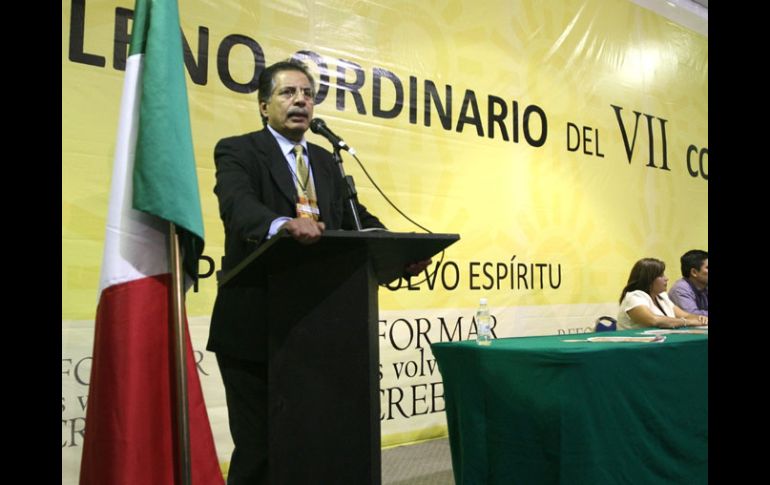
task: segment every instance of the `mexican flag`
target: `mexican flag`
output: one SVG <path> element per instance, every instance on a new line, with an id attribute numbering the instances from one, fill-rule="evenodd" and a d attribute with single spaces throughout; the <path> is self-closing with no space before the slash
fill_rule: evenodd
<path id="1" fill-rule="evenodd" d="M 204 247 L 203 228 L 190 125 L 177 0 L 136 0 L 129 57 L 127 62 L 113 172 L 98 303 L 80 479 L 80 485 L 179 484 L 177 460 L 177 434 L 171 292 L 172 280 L 169 265 L 169 221 L 178 227 L 186 277 L 196 278 L 198 259 Z M 193 484 L 224 484 L 188 335 L 186 349 L 190 451 Z"/>

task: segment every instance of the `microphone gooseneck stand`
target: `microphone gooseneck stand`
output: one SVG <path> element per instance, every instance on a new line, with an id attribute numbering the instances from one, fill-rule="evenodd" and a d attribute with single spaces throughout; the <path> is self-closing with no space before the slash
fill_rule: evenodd
<path id="1" fill-rule="evenodd" d="M 362 230 L 359 216 L 355 202 L 357 194 L 352 176 L 346 175 L 343 166 L 342 158 L 340 152 L 340 147 L 334 144 L 334 150 L 333 157 L 339 168 L 341 176 L 343 180 L 343 184 L 345 187 L 346 196 L 353 216 L 357 232 Z"/>

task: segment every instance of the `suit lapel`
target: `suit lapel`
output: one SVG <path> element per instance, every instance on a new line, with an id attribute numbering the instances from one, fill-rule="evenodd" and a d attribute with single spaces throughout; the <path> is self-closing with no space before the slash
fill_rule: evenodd
<path id="1" fill-rule="evenodd" d="M 281 151 L 280 146 L 266 127 L 262 130 L 256 133 L 258 138 L 257 144 L 264 149 L 267 166 L 273 179 L 280 191 L 292 205 L 296 204 L 296 191 L 291 173 L 288 166 L 284 155 Z"/>

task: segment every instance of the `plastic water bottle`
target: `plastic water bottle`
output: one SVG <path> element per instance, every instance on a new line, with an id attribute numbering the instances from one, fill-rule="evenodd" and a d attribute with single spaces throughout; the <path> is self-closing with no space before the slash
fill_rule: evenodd
<path id="1" fill-rule="evenodd" d="M 491 321 L 486 298 L 480 298 L 480 302 L 475 317 L 477 328 L 477 344 L 486 346 L 491 345 L 492 334 L 491 329 Z"/>

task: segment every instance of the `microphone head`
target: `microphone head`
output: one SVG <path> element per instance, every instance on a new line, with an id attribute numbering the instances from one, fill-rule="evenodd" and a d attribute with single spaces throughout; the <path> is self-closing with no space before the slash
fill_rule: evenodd
<path id="1" fill-rule="evenodd" d="M 310 128 L 313 133 L 319 134 L 320 130 L 326 127 L 326 125 L 322 118 L 313 118 L 310 123 Z"/>

